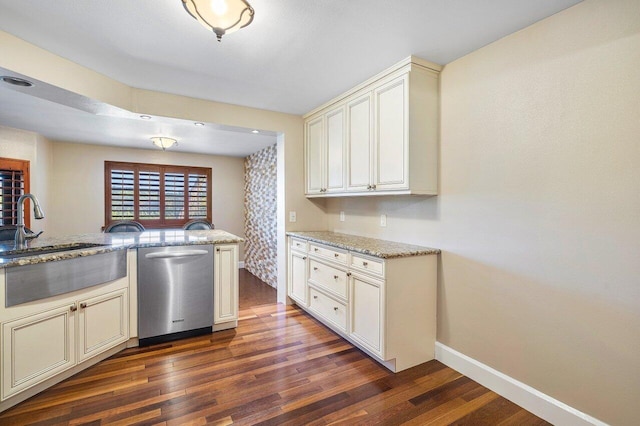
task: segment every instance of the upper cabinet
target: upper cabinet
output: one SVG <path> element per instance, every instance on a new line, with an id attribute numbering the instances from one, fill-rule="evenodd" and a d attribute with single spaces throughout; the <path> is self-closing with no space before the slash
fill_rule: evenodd
<path id="1" fill-rule="evenodd" d="M 409 194 L 436 195 L 438 186 L 438 115 L 439 105 L 438 84 L 439 66 L 411 56 L 398 64 L 305 116 L 305 148 L 306 196 L 311 197 Z"/>
<path id="2" fill-rule="evenodd" d="M 317 116 L 313 119 L 305 121 L 306 158 L 306 193 L 321 195 L 328 193 L 341 192 L 345 190 L 346 171 L 345 166 L 345 106 L 340 106 Z"/>

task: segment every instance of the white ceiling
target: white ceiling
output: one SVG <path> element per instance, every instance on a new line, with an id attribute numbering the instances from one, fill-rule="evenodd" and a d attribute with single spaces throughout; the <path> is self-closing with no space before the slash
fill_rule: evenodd
<path id="1" fill-rule="evenodd" d="M 240 31 L 224 36 L 221 43 L 183 10 L 181 0 L 0 0 L 0 29 L 133 87 L 301 115 L 408 56 L 414 55 L 443 65 L 575 4 L 581 0 L 249 0 L 256 12 L 253 23 Z M 0 88 L 0 124 L 35 131 L 53 139 L 137 147 L 161 130 L 184 141 L 176 150 L 242 156 L 276 142 L 273 134 L 254 135 L 242 129 L 222 129 L 214 123 L 195 129 L 192 123 L 175 120 L 164 123 L 143 123 L 129 118 L 100 116 L 5 88 Z"/>

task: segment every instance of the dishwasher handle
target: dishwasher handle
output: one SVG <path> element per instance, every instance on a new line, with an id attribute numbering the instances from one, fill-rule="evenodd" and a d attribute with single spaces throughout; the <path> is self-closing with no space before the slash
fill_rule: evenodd
<path id="1" fill-rule="evenodd" d="M 145 254 L 145 258 L 150 259 L 176 258 L 198 256 L 205 255 L 209 253 L 207 250 L 202 250 L 195 249 L 191 250 L 185 250 L 173 252 L 157 252 L 149 253 Z"/>

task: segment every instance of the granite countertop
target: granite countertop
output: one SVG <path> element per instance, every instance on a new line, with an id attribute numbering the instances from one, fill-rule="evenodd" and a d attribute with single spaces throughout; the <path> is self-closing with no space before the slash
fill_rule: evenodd
<path id="1" fill-rule="evenodd" d="M 385 259 L 403 257 L 439 254 L 439 249 L 407 244 L 389 241 L 326 231 L 310 231 L 308 232 L 287 232 L 287 235 L 351 251 Z"/>
<path id="2" fill-rule="evenodd" d="M 14 253 L 14 246 L 12 241 L 6 241 L 0 242 L 0 268 L 15 266 L 27 265 L 93 255 L 118 250 L 133 248 L 154 247 L 184 245 L 192 245 L 238 243 L 244 241 L 242 238 L 222 230 L 194 230 L 169 229 L 165 230 L 149 230 L 142 232 L 105 233 L 79 234 L 53 238 L 41 237 L 28 242 L 29 251 L 33 251 L 33 255 L 18 257 L 2 257 Z M 47 250 L 54 248 L 66 248 L 70 250 L 52 253 L 38 254 L 38 250 Z M 91 244 L 96 246 L 77 249 L 78 244 Z"/>

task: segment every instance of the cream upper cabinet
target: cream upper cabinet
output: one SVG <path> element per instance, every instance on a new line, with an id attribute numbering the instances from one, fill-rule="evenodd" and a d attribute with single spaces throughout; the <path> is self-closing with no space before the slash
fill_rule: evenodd
<path id="1" fill-rule="evenodd" d="M 440 66 L 414 57 L 410 57 L 305 116 L 305 132 L 306 196 L 311 197 L 408 194 L 425 195 L 436 195 L 438 188 L 438 155 L 439 89 L 438 81 Z M 344 135 L 344 156 L 337 155 L 340 149 L 332 148 L 332 144 L 339 146 L 337 134 Z M 343 123 L 344 128 L 339 128 L 339 123 Z M 340 181 L 341 172 L 344 180 Z M 343 120 L 338 119 L 342 114 Z"/>
<path id="2" fill-rule="evenodd" d="M 372 94 L 368 92 L 363 95 L 356 97 L 347 103 L 347 117 L 348 137 L 347 150 L 348 154 L 347 173 L 347 189 L 350 191 L 366 191 L 370 189 L 372 178 L 372 156 L 373 152 L 372 123 Z"/>
<path id="3" fill-rule="evenodd" d="M 375 128 L 374 137 L 376 150 L 374 154 L 375 168 L 374 166 L 375 175 L 372 190 L 379 190 L 409 189 L 408 170 L 409 163 L 408 128 L 408 99 L 407 95 L 408 83 L 408 75 L 404 74 L 379 88 L 374 91 L 375 107 Z"/>
<path id="4" fill-rule="evenodd" d="M 311 194 L 321 194 L 345 191 L 345 108 L 341 106 L 326 112 L 305 123 L 305 137 L 306 145 L 305 149 L 306 167 L 306 193 Z"/>
<path id="5" fill-rule="evenodd" d="M 308 194 L 319 194 L 323 192 L 324 186 L 324 175 L 323 171 L 324 147 L 325 143 L 324 136 L 324 116 L 321 116 L 305 123 L 306 157 L 306 190 Z"/>

